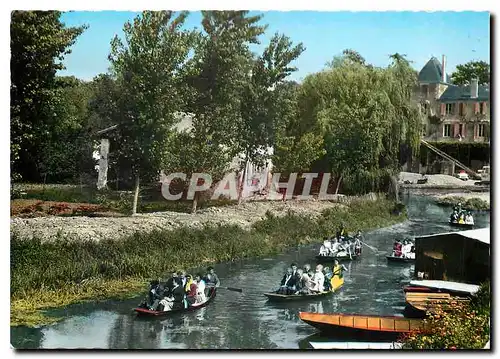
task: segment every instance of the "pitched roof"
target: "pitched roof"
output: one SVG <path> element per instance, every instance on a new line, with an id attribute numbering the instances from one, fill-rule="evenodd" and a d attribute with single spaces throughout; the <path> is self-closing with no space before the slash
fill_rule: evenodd
<path id="1" fill-rule="evenodd" d="M 418 82 L 431 83 L 442 83 L 442 65 L 436 57 L 432 57 L 424 66 L 419 73 L 418 78 Z M 450 77 L 446 74 L 446 83 L 450 83 Z"/>
<path id="2" fill-rule="evenodd" d="M 485 86 L 481 85 L 478 86 L 478 98 L 471 98 L 470 93 L 470 85 L 462 86 L 453 85 L 449 85 L 447 89 L 443 93 L 438 100 L 442 102 L 451 101 L 465 100 L 478 101 L 489 101 L 490 95 L 489 90 L 489 86 Z"/>
<path id="3" fill-rule="evenodd" d="M 438 237 L 443 237 L 453 235 L 458 235 L 467 238 L 476 240 L 489 245 L 490 243 L 490 229 L 488 226 L 487 228 L 483 228 L 463 231 L 459 231 L 427 235 L 415 237 L 415 240 L 430 238 L 435 241 Z"/>

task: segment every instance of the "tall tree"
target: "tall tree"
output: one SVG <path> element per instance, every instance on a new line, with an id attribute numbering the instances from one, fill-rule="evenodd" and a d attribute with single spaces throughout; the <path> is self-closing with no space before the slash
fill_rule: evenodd
<path id="1" fill-rule="evenodd" d="M 401 144 L 407 143 L 413 148 L 418 149 L 420 118 L 416 105 L 412 100 L 412 92 L 416 79 L 416 75 L 402 55 L 393 56 L 394 62 L 387 68 L 375 68 L 341 58 L 335 60 L 332 68 L 307 77 L 304 82 L 305 99 L 311 99 L 311 104 L 305 107 L 304 115 L 316 120 L 316 124 L 321 128 L 324 135 L 328 159 L 332 170 L 351 192 L 360 193 L 385 187 L 389 184 L 390 178 L 399 172 L 399 152 Z"/>
<path id="2" fill-rule="evenodd" d="M 299 57 L 301 53 L 305 50 L 302 43 L 294 45 L 288 37 L 276 33 L 271 39 L 269 44 L 258 58 L 254 62 L 245 85 L 241 105 L 241 114 L 237 125 L 238 133 L 238 142 L 239 152 L 244 155 L 243 168 L 243 178 L 245 177 L 246 165 L 248 161 L 261 166 L 272 156 L 267 153 L 267 148 L 275 144 L 276 130 L 287 115 L 284 111 L 287 107 L 281 107 L 280 103 L 284 101 L 283 95 L 287 95 L 285 91 L 276 90 L 278 86 L 282 85 L 288 76 L 298 69 L 290 64 Z M 241 199 L 241 189 L 239 198 Z"/>
<path id="3" fill-rule="evenodd" d="M 125 43 L 117 36 L 113 39 L 110 57 L 113 71 L 121 90 L 118 100 L 118 129 L 115 141 L 121 143 L 120 154 L 122 161 L 128 163 L 135 179 L 132 214 L 136 214 L 139 192 L 140 180 L 150 180 L 159 176 L 159 172 L 163 169 L 164 156 L 172 126 L 176 122 L 175 113 L 182 109 L 184 96 L 179 89 L 181 80 L 180 71 L 188 59 L 194 32 L 181 29 L 189 13 L 183 12 L 177 15 L 170 11 L 145 11 L 134 19 L 133 23 L 127 22 L 124 27 Z"/>
<path id="4" fill-rule="evenodd" d="M 61 11 L 13 11 L 11 15 L 11 159 L 12 175 L 19 174 L 27 180 L 39 180 L 38 167 L 40 160 L 40 154 L 39 147 L 49 139 L 47 137 L 56 121 L 54 114 L 58 94 L 57 90 L 58 86 L 55 75 L 58 70 L 64 69 L 62 62 L 64 56 L 70 53 L 70 47 L 86 27 L 72 27 L 68 28 L 60 21 Z"/>
<path id="5" fill-rule="evenodd" d="M 193 114 L 193 119 L 195 131 L 191 135 L 205 145 L 190 149 L 194 157 L 188 169 L 202 168 L 213 176 L 229 164 L 231 158 L 239 152 L 240 148 L 238 144 L 239 135 L 238 126 L 241 116 L 241 106 L 248 74 L 251 69 L 253 57 L 248 45 L 258 43 L 258 37 L 265 31 L 266 27 L 258 24 L 262 16 L 249 16 L 247 11 L 202 11 L 202 23 L 203 31 L 198 38 L 195 53 L 186 73 L 186 81 L 192 91 L 189 105 L 187 111 Z M 209 151 L 219 151 L 223 150 L 225 155 L 218 156 Z M 196 202 L 192 210 L 196 211 Z"/>
<path id="6" fill-rule="evenodd" d="M 457 65 L 456 71 L 452 73 L 451 78 L 453 84 L 460 85 L 466 85 L 470 83 L 471 79 L 478 78 L 480 85 L 486 85 L 490 83 L 490 66 L 487 62 L 483 61 L 470 61 L 465 64 Z"/>

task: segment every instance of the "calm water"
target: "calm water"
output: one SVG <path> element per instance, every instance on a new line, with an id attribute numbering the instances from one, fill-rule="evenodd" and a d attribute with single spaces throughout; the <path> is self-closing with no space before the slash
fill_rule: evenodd
<path id="1" fill-rule="evenodd" d="M 300 321 L 298 311 L 331 312 L 389 315 L 401 315 L 404 308 L 404 298 L 402 286 L 412 280 L 413 264 L 388 264 L 385 255 L 391 250 L 394 239 L 408 236 L 423 235 L 454 230 L 447 225 L 450 209 L 436 206 L 426 196 L 403 197 L 408 206 L 410 220 L 394 226 L 365 233 L 366 243 L 378 249 L 378 254 L 363 246 L 363 257 L 357 261 L 345 263 L 348 268 L 343 289 L 327 299 L 310 302 L 279 304 L 268 304 L 262 293 L 276 287 L 290 262 L 313 264 L 318 245 L 298 248 L 276 257 L 217 265 L 215 269 L 224 285 L 243 288 L 243 294 L 220 289 L 216 298 L 210 305 L 195 312 L 177 315 L 171 318 L 143 319 L 136 317 L 131 310 L 143 297 L 125 301 L 112 301 L 75 305 L 53 312 L 64 315 L 66 319 L 54 325 L 34 329 L 19 327 L 11 329 L 11 344 L 18 349 L 39 348 L 167 349 L 297 349 L 304 346 L 308 340 L 327 340 L 315 334 L 315 329 Z M 489 212 L 475 215 L 476 227 L 488 227 L 490 222 Z"/>

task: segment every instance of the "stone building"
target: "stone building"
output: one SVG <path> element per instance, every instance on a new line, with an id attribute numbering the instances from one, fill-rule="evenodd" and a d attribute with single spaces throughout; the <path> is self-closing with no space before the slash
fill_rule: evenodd
<path id="1" fill-rule="evenodd" d="M 479 85 L 477 79 L 471 79 L 470 85 L 460 86 L 452 84 L 449 77 L 446 73 L 446 60 L 444 56 L 441 64 L 436 57 L 432 57 L 421 70 L 418 77 L 419 86 L 418 97 L 422 112 L 427 115 L 424 119 L 422 136 L 425 140 L 434 142 L 447 141 L 474 142 L 488 142 L 490 137 L 490 97 L 489 86 Z"/>

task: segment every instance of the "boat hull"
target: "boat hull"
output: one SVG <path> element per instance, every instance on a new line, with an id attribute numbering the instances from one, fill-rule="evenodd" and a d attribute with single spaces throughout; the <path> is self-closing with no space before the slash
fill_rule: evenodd
<path id="1" fill-rule="evenodd" d="M 332 263 L 336 260 L 341 261 L 346 261 L 355 260 L 359 258 L 361 256 L 353 255 L 352 254 L 352 259 L 348 256 L 333 256 L 335 257 L 329 256 L 325 256 L 317 255 L 315 258 L 318 263 Z"/>
<path id="2" fill-rule="evenodd" d="M 268 299 L 269 301 L 276 302 L 300 301 L 316 299 L 326 297 L 338 291 L 342 287 L 344 283 L 344 279 L 336 276 L 331 281 L 333 289 L 332 290 L 319 293 L 315 294 L 302 294 L 294 295 L 296 294 L 289 295 L 274 293 L 263 293 Z"/>
<path id="3" fill-rule="evenodd" d="M 454 227 L 465 228 L 473 228 L 474 226 L 474 224 L 459 223 L 455 222 L 449 222 L 449 225 Z"/>
<path id="4" fill-rule="evenodd" d="M 386 256 L 386 257 L 389 262 L 400 263 L 410 263 L 415 262 L 415 259 L 413 258 L 393 257 L 395 256 Z"/>
<path id="5" fill-rule="evenodd" d="M 327 314 L 300 312 L 299 316 L 302 321 L 333 337 L 338 337 L 361 338 L 371 340 L 390 341 L 394 341 L 403 335 L 411 332 L 422 331 L 423 325 L 422 320 L 399 317 L 366 316 L 362 315 Z"/>
<path id="6" fill-rule="evenodd" d="M 156 311 L 145 308 L 138 307 L 134 309 L 134 310 L 138 316 L 147 317 L 162 317 L 175 315 L 175 314 L 191 312 L 197 310 L 206 306 L 216 297 L 216 288 L 210 288 L 207 299 L 205 302 L 198 305 L 193 305 L 187 308 L 184 308 L 167 311 Z"/>

